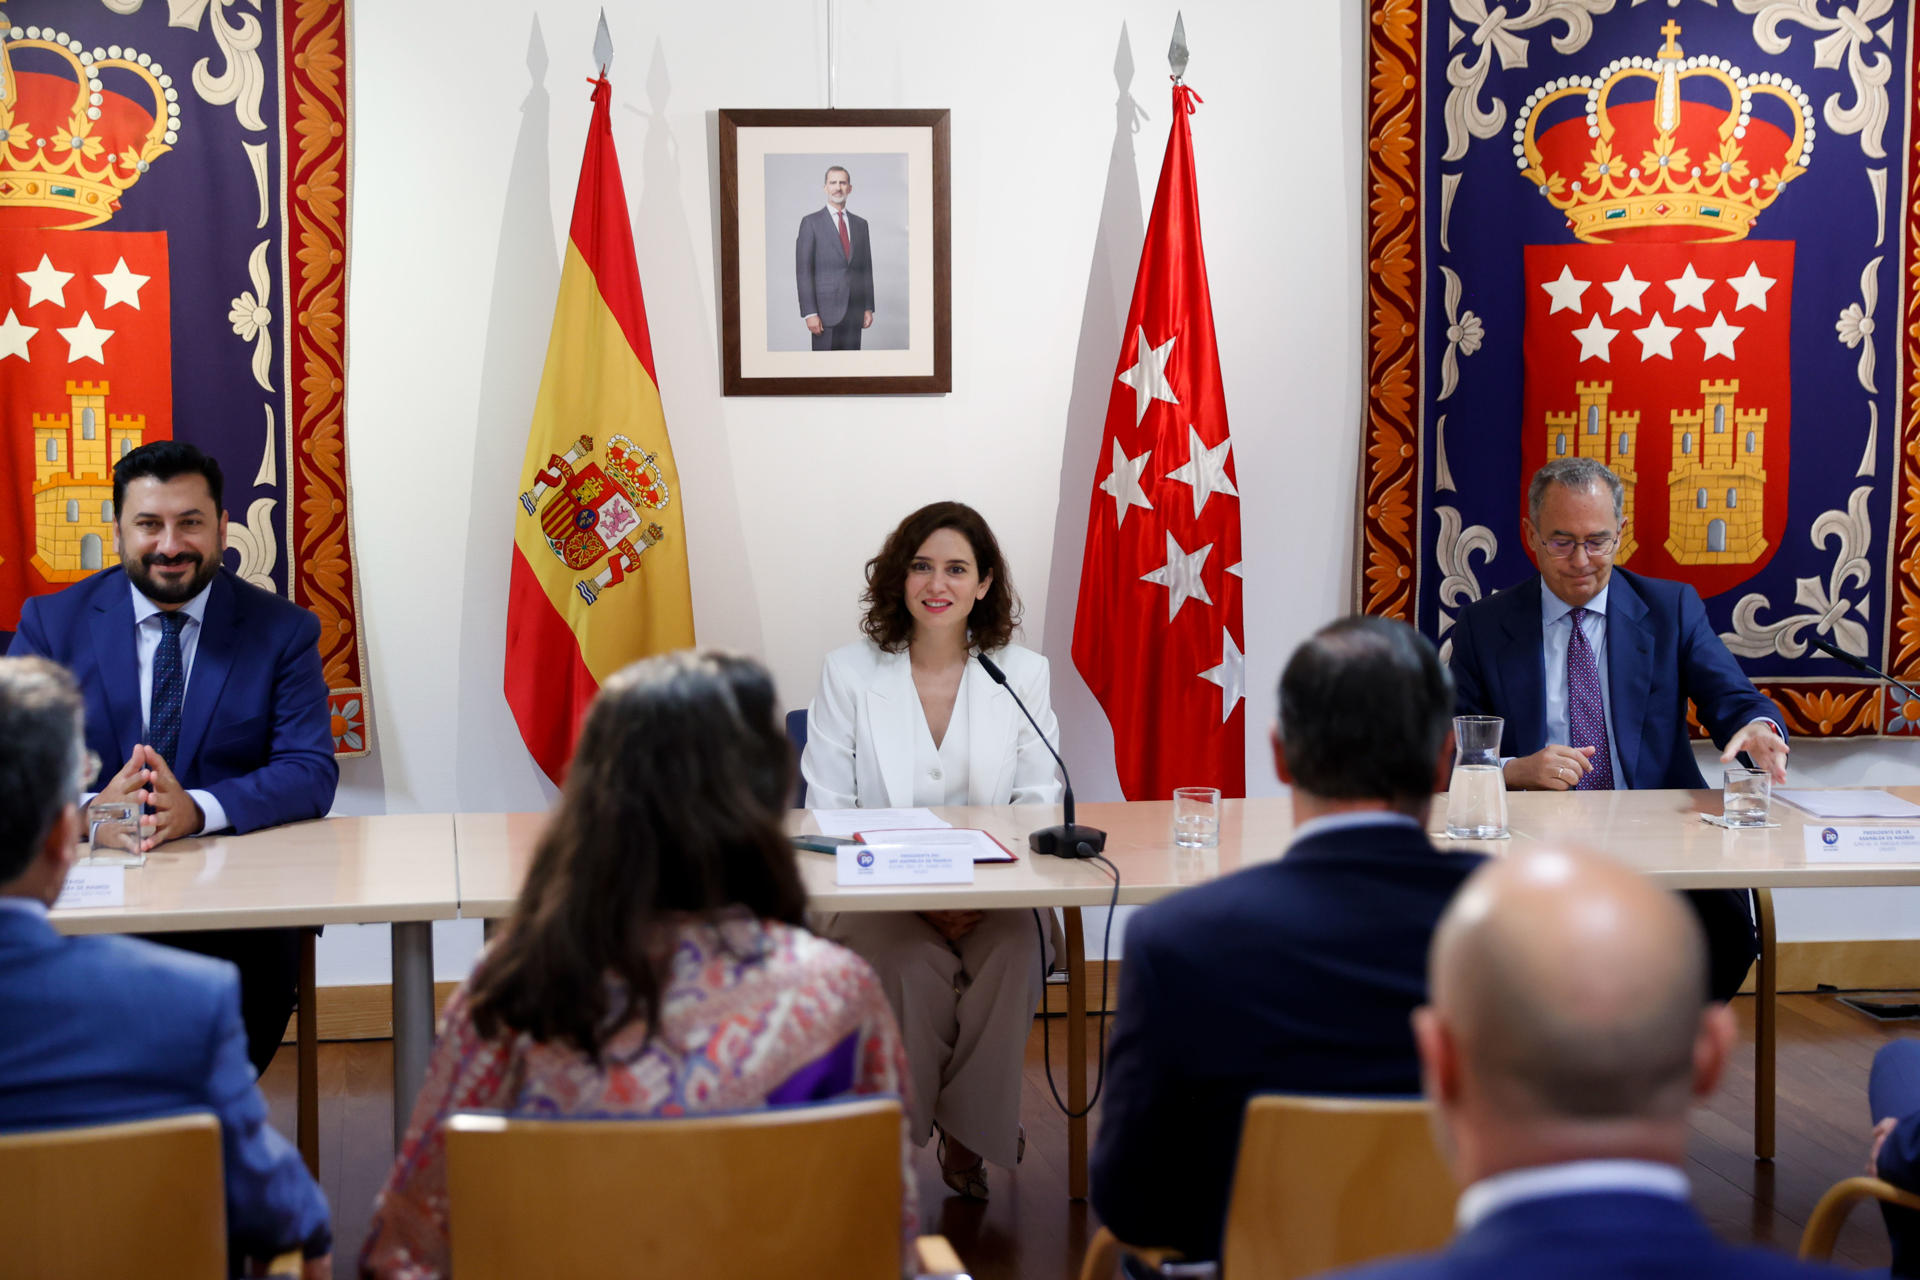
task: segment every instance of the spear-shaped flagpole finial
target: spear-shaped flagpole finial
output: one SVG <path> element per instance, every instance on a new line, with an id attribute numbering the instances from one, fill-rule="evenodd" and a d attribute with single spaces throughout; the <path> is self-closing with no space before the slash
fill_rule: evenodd
<path id="1" fill-rule="evenodd" d="M 1189 51 L 1184 30 L 1183 15 L 1177 10 L 1176 22 L 1168 52 L 1168 57 L 1172 75 L 1176 83 L 1182 82 L 1189 58 Z"/>
<path id="2" fill-rule="evenodd" d="M 600 14 L 593 47 L 593 57 L 595 65 L 599 67 L 601 75 L 605 75 L 611 64 L 613 56 L 613 48 L 604 8 L 602 8 Z"/>

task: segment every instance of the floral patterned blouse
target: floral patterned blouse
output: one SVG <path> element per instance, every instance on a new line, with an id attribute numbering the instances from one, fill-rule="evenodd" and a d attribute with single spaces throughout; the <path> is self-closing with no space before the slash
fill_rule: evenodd
<path id="1" fill-rule="evenodd" d="M 636 1020 L 609 1037 L 597 1062 L 567 1044 L 540 1044 L 521 1032 L 482 1038 L 469 1016 L 468 980 L 446 1006 L 431 1061 L 403 1144 L 377 1201 L 360 1262 L 362 1274 L 411 1280 L 450 1274 L 449 1214 L 443 1120 L 460 1111 L 491 1111 L 538 1118 L 577 1116 L 659 1117 L 740 1110 L 859 1094 L 904 1094 L 907 1078 L 905 1049 L 877 978 L 854 953 L 799 928 L 743 916 L 717 924 L 690 922 L 680 930 L 670 977 L 661 990 L 660 1030 L 645 1044 L 645 1027 Z M 911 1149 L 903 1121 L 904 1248 L 917 1232 Z"/>

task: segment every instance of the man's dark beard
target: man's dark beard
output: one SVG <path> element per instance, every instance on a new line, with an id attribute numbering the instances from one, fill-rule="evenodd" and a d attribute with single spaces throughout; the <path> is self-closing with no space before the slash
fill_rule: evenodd
<path id="1" fill-rule="evenodd" d="M 122 560 L 127 575 L 141 593 L 158 605 L 179 605 L 189 601 L 207 585 L 218 571 L 220 561 L 207 562 L 195 552 L 173 557 L 150 555 L 136 561 L 130 557 Z M 177 585 L 164 584 L 153 576 L 152 567 L 156 564 L 176 564 L 193 563 L 198 566 L 192 575 Z"/>

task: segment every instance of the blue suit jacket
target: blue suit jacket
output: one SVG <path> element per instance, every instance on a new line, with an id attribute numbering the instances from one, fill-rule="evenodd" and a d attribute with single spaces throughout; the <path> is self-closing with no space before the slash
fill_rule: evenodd
<path id="1" fill-rule="evenodd" d="M 1617 568 L 1611 574 L 1607 621 L 1608 688 L 1616 742 L 1612 744 L 1617 785 L 1623 789 L 1700 788 L 1707 786 L 1690 748 L 1686 706 L 1691 699 L 1715 744 L 1723 748 L 1733 734 L 1756 718 L 1769 718 L 1784 730 L 1785 718 L 1775 704 L 1756 690 L 1709 624 L 1700 598 L 1692 586 L 1649 578 Z M 1453 630 L 1450 666 L 1456 685 L 1458 714 L 1504 716 L 1503 756 L 1527 756 L 1546 747 L 1541 579 L 1537 576 L 1465 608 Z"/>
<path id="2" fill-rule="evenodd" d="M 178 749 L 169 764 L 183 787 L 210 791 L 219 801 L 236 833 L 325 815 L 331 807 L 338 779 L 323 670 L 317 648 L 320 621 L 310 612 L 222 570 L 213 579 L 187 687 Z M 73 672 L 85 697 L 87 745 L 103 760 L 101 782 L 119 771 L 143 737 L 145 710 L 141 705 L 132 602 L 128 580 L 117 565 L 52 594 L 27 600 L 9 655 L 36 654 L 56 660 Z"/>
<path id="3" fill-rule="evenodd" d="M 800 316 L 817 315 L 828 328 L 841 324 L 850 312 L 857 314 L 874 309 L 874 283 L 868 220 L 848 212 L 846 218 L 852 257 L 843 252 L 834 220 L 824 207 L 805 216 L 800 223 L 796 241 L 796 278 Z"/>
<path id="4" fill-rule="evenodd" d="M 1342 1280 L 1525 1280 L 1535 1277 L 1557 1280 L 1719 1280 L 1835 1280 L 1858 1273 L 1798 1261 L 1784 1254 L 1720 1244 L 1688 1204 L 1652 1194 L 1610 1192 L 1549 1197 L 1517 1203 L 1492 1214 L 1436 1254 L 1387 1262 L 1335 1273 Z"/>
<path id="5" fill-rule="evenodd" d="M 1426 999 L 1426 957 L 1432 928 L 1460 883 L 1482 862 L 1478 854 L 1438 852 L 1419 829 L 1409 825 L 1338 829 L 1298 842 L 1280 859 L 1171 896 L 1142 910 L 1128 925 L 1118 1010 L 1108 1052 L 1101 1118 L 1091 1169 L 1092 1201 L 1103 1222 L 1129 1244 L 1177 1248 L 1190 1259 L 1217 1258 L 1246 1100 L 1258 1091 L 1411 1096 L 1421 1088 L 1409 1014 Z"/>
<path id="6" fill-rule="evenodd" d="M 221 1123 L 229 1237 L 235 1256 L 265 1257 L 299 1246 L 311 1257 L 332 1247 L 327 1204 L 294 1148 L 267 1124 L 267 1107 L 255 1085 L 240 1014 L 237 970 L 227 963 L 123 937 L 62 938 L 43 916 L 0 908 L 0 1131 L 103 1124 L 195 1110 L 213 1111 Z"/>

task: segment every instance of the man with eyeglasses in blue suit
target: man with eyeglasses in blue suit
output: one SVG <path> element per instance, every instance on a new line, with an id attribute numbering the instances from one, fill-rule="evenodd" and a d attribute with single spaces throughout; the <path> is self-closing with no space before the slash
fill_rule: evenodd
<path id="1" fill-rule="evenodd" d="M 1618 569 L 1611 563 L 1622 525 L 1624 493 L 1621 481 L 1603 464 L 1591 458 L 1554 458 L 1530 482 L 1522 531 L 1541 571 L 1533 578 L 1465 608 L 1451 634 L 1457 713 L 1504 717 L 1505 782 L 1512 788 L 1566 791 L 1707 787 L 1691 749 L 1686 708 L 1690 700 L 1727 764 L 1743 755 L 1784 784 L 1788 747 L 1782 712 L 1755 689 L 1712 628 L 1695 588 Z M 1707 931 L 1712 955 L 1711 990 L 1718 1001 L 1736 994 L 1758 950 L 1746 890 L 1720 890 L 1688 894 Z"/>

